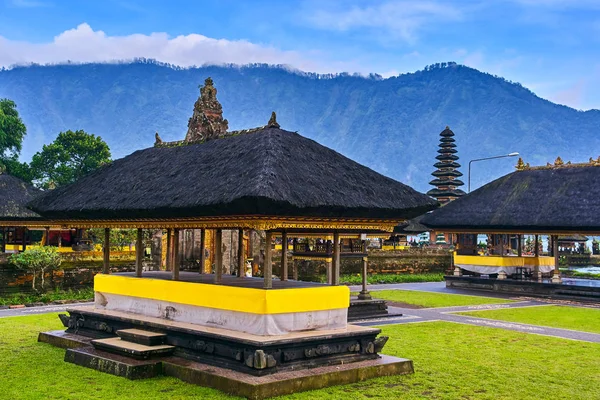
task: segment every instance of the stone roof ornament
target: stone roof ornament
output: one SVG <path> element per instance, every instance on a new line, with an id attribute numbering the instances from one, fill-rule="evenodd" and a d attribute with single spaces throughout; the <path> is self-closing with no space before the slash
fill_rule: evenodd
<path id="1" fill-rule="evenodd" d="M 155 132 L 155 144 L 154 144 L 155 146 L 158 145 L 162 144 L 163 142 L 161 138 L 158 133 L 159 132 Z"/>
<path id="2" fill-rule="evenodd" d="M 523 159 L 520 156 L 517 163 L 518 164 L 514 167 L 519 171 L 521 171 L 525 170 L 530 169 L 530 164 L 528 163 L 524 163 Z"/>
<path id="3" fill-rule="evenodd" d="M 199 86 L 200 90 L 200 95 L 195 104 L 193 114 L 188 123 L 188 131 L 184 142 L 195 142 L 213 139 L 225 136 L 228 129 L 228 121 L 223 118 L 222 106 L 217 99 L 217 91 L 212 79 L 209 77 L 205 79 L 204 86 Z"/>
<path id="4" fill-rule="evenodd" d="M 554 163 L 554 166 L 559 167 L 564 165 L 564 162 L 560 156 L 558 156 Z"/>
<path id="5" fill-rule="evenodd" d="M 267 127 L 272 128 L 280 128 L 280 124 L 278 123 L 276 119 L 276 115 L 275 111 L 273 111 L 267 125 Z"/>

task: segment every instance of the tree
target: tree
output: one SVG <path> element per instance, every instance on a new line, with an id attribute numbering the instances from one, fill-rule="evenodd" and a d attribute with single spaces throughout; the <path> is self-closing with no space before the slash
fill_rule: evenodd
<path id="1" fill-rule="evenodd" d="M 72 183 L 103 165 L 111 161 L 111 154 L 108 146 L 101 137 L 89 134 L 82 130 L 73 131 L 69 130 L 59 134 L 53 143 L 43 146 L 42 151 L 35 154 L 30 165 L 33 178 L 37 185 L 44 188 L 52 188 Z"/>
<path id="2" fill-rule="evenodd" d="M 47 246 L 37 248 L 29 249 L 23 252 L 11 256 L 10 261 L 12 265 L 21 270 L 28 271 L 32 271 L 33 276 L 32 283 L 32 287 L 34 291 L 39 293 L 44 291 L 45 279 L 45 273 L 56 269 L 61 265 L 62 259 L 56 248 Z M 36 287 L 36 275 L 41 272 L 41 283 L 40 287 Z"/>
<path id="3" fill-rule="evenodd" d="M 0 167 L 8 173 L 30 182 L 27 164 L 18 162 L 18 156 L 22 148 L 22 142 L 26 133 L 26 127 L 22 121 L 16 109 L 16 104 L 12 100 L 6 99 L 0 99 Z"/>

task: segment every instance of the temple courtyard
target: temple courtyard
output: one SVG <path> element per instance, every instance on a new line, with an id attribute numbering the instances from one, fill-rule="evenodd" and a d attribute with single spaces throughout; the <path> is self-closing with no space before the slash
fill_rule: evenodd
<path id="1" fill-rule="evenodd" d="M 498 399 L 583 399 L 600 398 L 600 309 L 596 304 L 499 295 L 465 293 L 458 290 L 445 288 L 442 282 L 372 286 L 373 296 L 387 299 L 391 314 L 402 313 L 401 317 L 357 322 L 358 325 L 379 327 L 390 337 L 385 354 L 413 359 L 415 374 L 385 377 L 349 385 L 336 386 L 283 397 L 300 399 L 331 398 L 357 399 L 363 398 Z M 189 398 L 216 399 L 234 398 L 219 391 L 185 383 L 175 378 L 163 377 L 133 381 L 64 362 L 64 350 L 37 341 L 39 332 L 62 329 L 62 325 L 57 316 L 60 306 L 0 311 L 0 353 L 3 369 L 0 379 L 3 398 L 20 399 L 86 399 L 117 398 L 121 399 L 158 398 L 180 399 Z M 359 287 L 351 287 L 352 292 L 357 292 Z"/>

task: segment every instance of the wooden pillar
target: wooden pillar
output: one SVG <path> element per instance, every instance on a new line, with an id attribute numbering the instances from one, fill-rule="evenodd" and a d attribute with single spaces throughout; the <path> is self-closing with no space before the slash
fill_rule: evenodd
<path id="1" fill-rule="evenodd" d="M 110 272 L 110 228 L 105 228 L 104 233 L 104 243 L 103 264 L 103 273 L 105 274 L 109 274 Z"/>
<path id="2" fill-rule="evenodd" d="M 272 239 L 273 235 L 271 231 L 266 231 L 265 248 L 265 254 L 263 270 L 264 280 L 264 289 L 272 289 Z"/>
<path id="3" fill-rule="evenodd" d="M 58 248 L 61 248 L 62 246 L 62 230 L 59 230 L 58 241 Z"/>
<path id="4" fill-rule="evenodd" d="M 521 257 L 522 257 L 522 235 L 520 234 L 516 236 L 518 241 L 517 248 L 518 256 Z"/>
<path id="5" fill-rule="evenodd" d="M 172 228 L 167 228 L 167 236 L 166 245 L 167 247 L 166 252 L 166 270 L 168 271 L 172 270 Z"/>
<path id="6" fill-rule="evenodd" d="M 536 279 L 539 281 L 543 280 L 542 279 L 542 274 L 539 267 L 539 235 L 535 235 L 534 244 L 534 255 L 536 259 L 536 264 L 534 268 L 534 279 Z"/>
<path id="7" fill-rule="evenodd" d="M 558 236 L 556 235 L 552 235 L 552 246 L 555 265 L 554 272 L 552 278 L 552 283 L 562 283 L 562 280 L 560 275 L 559 264 L 558 238 Z"/>
<path id="8" fill-rule="evenodd" d="M 332 275 L 332 285 L 336 286 L 339 285 L 340 271 L 340 241 L 339 232 L 334 232 L 333 249 Z"/>
<path id="9" fill-rule="evenodd" d="M 180 229 L 176 227 L 173 231 L 173 236 L 172 240 L 173 244 L 172 253 L 173 264 L 172 265 L 172 280 L 179 280 L 179 274 L 181 258 L 180 251 Z"/>
<path id="10" fill-rule="evenodd" d="M 326 272 L 327 284 L 332 284 L 333 268 L 333 262 L 328 260 L 326 263 Z"/>
<path id="11" fill-rule="evenodd" d="M 143 251 L 143 230 L 140 228 L 137 229 L 136 248 L 136 276 L 141 278 L 142 274 L 142 263 L 144 254 Z"/>
<path id="12" fill-rule="evenodd" d="M 367 283 L 368 257 L 363 257 L 362 260 L 362 289 L 358 296 L 359 301 L 360 300 L 370 300 L 373 298 L 372 297 L 367 289 Z"/>
<path id="13" fill-rule="evenodd" d="M 240 278 L 244 278 L 245 276 L 245 265 L 244 242 L 244 230 L 239 228 L 238 233 L 238 250 L 237 254 L 238 260 L 238 277 Z"/>
<path id="14" fill-rule="evenodd" d="M 202 274 L 205 272 L 206 256 L 205 248 L 206 244 L 206 231 L 203 227 L 203 229 L 201 229 L 200 244 L 200 271 L 198 271 Z"/>
<path id="15" fill-rule="evenodd" d="M 50 228 L 48 227 L 46 227 L 44 232 L 45 236 L 45 239 L 42 244 L 44 246 L 49 246 L 50 244 Z"/>
<path id="16" fill-rule="evenodd" d="M 28 231 L 27 227 L 23 228 L 22 243 L 22 251 L 25 252 L 26 250 L 26 246 Z"/>
<path id="17" fill-rule="evenodd" d="M 217 229 L 215 237 L 215 283 L 220 284 L 222 280 L 223 264 L 223 259 L 222 236 L 222 229 Z"/>
<path id="18" fill-rule="evenodd" d="M 1 253 L 6 253 L 6 239 L 7 241 L 6 227 L 2 227 L 2 242 Z"/>
<path id="19" fill-rule="evenodd" d="M 281 278 L 279 278 L 283 281 L 287 281 L 288 279 L 288 260 L 287 256 L 288 248 L 288 241 L 287 232 L 283 231 L 285 232 L 282 232 L 282 242 L 281 265 Z"/>

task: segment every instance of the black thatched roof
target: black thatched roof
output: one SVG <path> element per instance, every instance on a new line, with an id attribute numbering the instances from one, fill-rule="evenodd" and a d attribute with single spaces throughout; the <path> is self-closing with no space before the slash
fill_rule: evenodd
<path id="1" fill-rule="evenodd" d="M 421 223 L 422 219 L 424 218 L 426 214 L 424 214 L 409 220 L 407 224 L 401 225 L 395 227 L 393 233 L 396 234 L 417 234 L 431 231 L 431 229 Z"/>
<path id="2" fill-rule="evenodd" d="M 484 232 L 504 231 L 538 233 L 584 232 L 600 232 L 600 184 L 600 166 L 588 164 L 538 168 L 529 168 L 506 175 L 462 197 L 427 215 L 422 222 L 431 228 L 449 231 L 459 231 L 464 230 Z"/>
<path id="3" fill-rule="evenodd" d="M 25 207 L 28 203 L 42 192 L 20 179 L 13 176 L 2 173 L 0 175 L 0 220 L 5 221 L 13 221 L 36 220 L 42 219 L 39 215 Z"/>
<path id="4" fill-rule="evenodd" d="M 382 175 L 349 159 L 334 151 L 298 134 L 273 127 L 267 127 L 245 134 L 193 144 L 170 147 L 156 147 L 137 151 L 104 167 L 68 186 L 56 189 L 38 198 L 30 204 L 31 208 L 48 218 L 59 219 L 99 219 L 178 218 L 208 216 L 247 215 L 379 218 L 399 219 L 412 218 L 436 207 L 437 202 L 405 185 Z"/>

